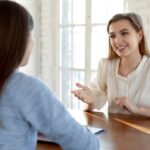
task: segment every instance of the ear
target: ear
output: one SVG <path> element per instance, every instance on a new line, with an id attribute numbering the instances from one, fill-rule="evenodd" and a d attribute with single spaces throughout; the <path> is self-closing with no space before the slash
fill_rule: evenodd
<path id="1" fill-rule="evenodd" d="M 141 30 L 138 32 L 139 36 L 139 44 L 143 38 L 143 30 Z"/>

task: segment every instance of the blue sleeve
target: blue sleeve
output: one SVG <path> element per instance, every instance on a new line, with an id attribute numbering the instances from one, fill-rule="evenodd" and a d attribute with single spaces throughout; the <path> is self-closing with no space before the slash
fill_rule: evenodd
<path id="1" fill-rule="evenodd" d="M 96 136 L 94 135 L 85 128 L 78 124 L 76 120 L 74 119 L 60 102 L 57 98 L 47 86 L 40 81 L 37 80 L 32 83 L 33 82 L 30 82 L 30 86 L 26 86 L 29 87 L 24 91 L 24 95 L 28 95 L 26 99 L 21 105 L 21 109 L 22 113 L 25 117 L 25 118 L 31 125 L 35 127 L 37 131 L 41 133 L 55 141 L 56 143 L 60 144 L 63 149 L 66 150 L 99 150 L 99 142 Z"/>

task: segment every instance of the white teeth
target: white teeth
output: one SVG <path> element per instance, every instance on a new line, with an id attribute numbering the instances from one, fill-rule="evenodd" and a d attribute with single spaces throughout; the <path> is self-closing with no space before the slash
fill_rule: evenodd
<path id="1" fill-rule="evenodd" d="M 127 46 L 118 46 L 117 49 L 120 50 L 125 48 Z"/>

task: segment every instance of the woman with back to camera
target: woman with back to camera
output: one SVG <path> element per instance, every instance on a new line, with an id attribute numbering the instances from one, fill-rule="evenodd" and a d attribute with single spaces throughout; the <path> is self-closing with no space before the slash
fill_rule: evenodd
<path id="1" fill-rule="evenodd" d="M 63 105 L 59 101 L 56 97 L 41 80 L 19 72 L 18 71 L 19 66 L 23 66 L 27 64 L 31 51 L 33 44 L 31 35 L 31 31 L 33 27 L 33 23 L 32 19 L 30 15 L 25 8 L 15 2 L 11 1 L 1 0 L 0 3 L 0 71 L 0 150 L 35 150 L 37 141 L 37 133 L 39 132 L 48 138 L 61 145 L 62 149 L 67 150 L 99 150 L 99 142 L 95 135 L 94 135 L 85 128 L 78 124 L 70 115 Z"/>
<path id="2" fill-rule="evenodd" d="M 109 36 L 109 52 L 108 59 L 102 59 L 99 63 L 96 79 L 88 86 L 83 85 L 79 83 L 75 84 L 81 89 L 76 90 L 72 90 L 72 93 L 81 100 L 88 104 L 88 110 L 92 110 L 94 107 L 99 109 L 103 107 L 108 99 L 108 112 L 111 113 L 132 114 L 150 116 L 150 93 L 149 95 L 150 89 L 150 55 L 146 41 L 141 17 L 135 13 L 123 13 L 121 14 L 117 14 L 112 17 L 108 23 L 107 29 Z"/>

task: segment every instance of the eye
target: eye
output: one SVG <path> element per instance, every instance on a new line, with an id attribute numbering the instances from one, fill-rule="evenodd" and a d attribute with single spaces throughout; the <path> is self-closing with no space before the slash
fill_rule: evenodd
<path id="1" fill-rule="evenodd" d="M 126 32 L 123 32 L 120 34 L 124 35 L 128 35 L 130 33 Z"/>
<path id="2" fill-rule="evenodd" d="M 116 37 L 114 34 L 109 35 L 110 38 L 113 39 Z"/>

